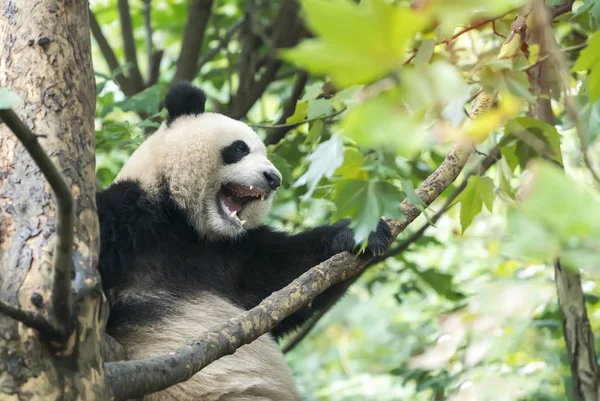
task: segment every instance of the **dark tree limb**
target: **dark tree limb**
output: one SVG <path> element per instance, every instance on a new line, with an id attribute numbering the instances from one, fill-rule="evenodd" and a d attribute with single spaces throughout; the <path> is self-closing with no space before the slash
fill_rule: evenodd
<path id="1" fill-rule="evenodd" d="M 114 74 L 114 78 L 117 83 L 125 95 L 130 96 L 133 94 L 129 80 L 120 69 L 120 65 L 112 48 L 105 37 L 95 16 L 91 10 L 89 11 L 90 25 L 90 30 L 99 47 L 102 54 L 109 68 L 111 74 Z"/>
<path id="2" fill-rule="evenodd" d="M 295 83 L 291 94 L 282 111 L 282 115 L 276 124 L 285 124 L 287 119 L 294 114 L 296 105 L 302 94 L 308 80 L 308 74 L 304 71 L 300 71 L 297 75 Z M 285 126 L 281 127 L 275 127 L 268 132 L 264 141 L 265 145 L 270 145 L 275 144 L 282 140 L 291 128 L 292 127 Z"/>
<path id="3" fill-rule="evenodd" d="M 363 257 L 358 257 L 348 252 L 343 252 L 312 268 L 281 290 L 273 293 L 257 306 L 202 334 L 199 338 L 184 345 L 173 353 L 141 360 L 133 361 L 112 362 L 105 365 L 112 394 L 117 401 L 140 397 L 163 389 L 186 380 L 212 362 L 226 355 L 234 353 L 237 348 L 252 341 L 271 330 L 276 324 L 302 307 L 311 303 L 313 299 L 328 288 L 361 272 L 368 265 L 369 260 Z M 416 192 L 426 205 L 430 204 L 459 176 L 471 153 L 467 149 L 454 148 L 437 170 L 420 185 Z M 405 221 L 389 221 L 394 238 L 420 214 L 420 210 L 406 200 L 400 204 L 405 216 Z"/>
<path id="4" fill-rule="evenodd" d="M 232 26 L 227 30 L 223 37 L 219 40 L 219 44 L 215 47 L 207 51 L 200 59 L 196 68 L 196 75 L 204 65 L 219 53 L 219 51 L 226 47 L 237 32 L 243 24 L 244 20 L 244 15 L 236 20 Z"/>
<path id="5" fill-rule="evenodd" d="M 600 370 L 598 364 L 594 338 L 587 312 L 584 294 L 581 284 L 581 276 L 575 267 L 565 267 L 557 258 L 554 263 L 558 301 L 563 320 L 563 333 L 571 369 L 573 395 L 574 401 L 597 401 L 600 397 Z M 547 98 L 550 92 L 549 86 L 552 81 L 557 84 L 564 96 L 565 110 L 574 122 L 575 129 L 580 140 L 581 151 L 584 157 L 584 161 L 597 183 L 600 182 L 587 156 L 583 130 L 578 111 L 569 94 L 570 85 L 568 69 L 563 53 L 556 42 L 551 25 L 551 18 L 555 17 L 559 8 L 561 13 L 569 12 L 573 3 L 569 1 L 564 5 L 549 11 L 542 0 L 534 0 L 532 24 L 533 36 L 545 53 L 545 58 L 529 76 L 532 88 L 538 93 L 536 109 L 539 118 L 550 124 L 554 123 L 555 118 Z"/>
<path id="6" fill-rule="evenodd" d="M 182 45 L 173 80 L 173 84 L 180 81 L 192 81 L 198 70 L 198 63 L 203 41 L 211 12 L 213 4 L 213 0 L 192 0 L 188 10 L 188 16 L 182 41 Z"/>
<path id="7" fill-rule="evenodd" d="M 153 39 L 153 33 L 151 17 L 151 0 L 143 0 L 144 4 L 143 13 L 144 21 L 144 25 L 146 33 L 146 51 L 148 60 L 147 65 L 148 65 L 148 69 L 147 86 L 150 86 L 150 82 L 152 78 L 153 71 L 152 70 L 155 63 L 155 55 Z M 159 64 L 160 66 L 160 60 L 162 57 L 162 53 L 160 53 Z"/>
<path id="8" fill-rule="evenodd" d="M 49 323 L 43 316 L 11 306 L 0 301 L 0 313 L 12 318 L 22 323 L 26 326 L 38 331 L 43 338 L 54 340 L 64 339 L 64 333 L 58 330 Z"/>
<path id="9" fill-rule="evenodd" d="M 148 78 L 147 85 L 149 87 L 157 83 L 160 75 L 160 65 L 163 57 L 164 51 L 162 50 L 158 50 L 153 53 L 150 62 Z"/>
<path id="10" fill-rule="evenodd" d="M 130 67 L 128 74 L 130 79 L 133 93 L 137 93 L 144 89 L 144 84 L 138 65 L 137 55 L 130 10 L 128 0 L 118 0 L 117 4 L 118 8 L 121 26 L 121 31 L 123 42 L 125 58 Z"/>
<path id="11" fill-rule="evenodd" d="M 235 119 L 243 118 L 275 78 L 282 61 L 272 55 L 266 56 L 264 68 L 262 68 L 261 76 L 257 79 L 256 74 L 260 71 L 255 49 L 261 42 L 256 33 L 252 31 L 252 26 L 254 7 L 253 1 L 248 1 L 246 11 L 246 20 L 244 24 L 244 41 L 240 57 L 241 59 L 239 71 L 240 83 L 238 90 L 232 97 L 226 114 Z M 284 0 L 272 26 L 269 30 L 273 33 L 271 41 L 276 49 L 295 45 L 303 32 L 299 14 L 300 8 L 297 0 Z"/>
<path id="12" fill-rule="evenodd" d="M 552 19 L 556 18 L 556 17 L 566 13 L 571 12 L 573 4 L 574 4 L 575 0 L 567 0 L 565 3 L 558 6 L 552 8 L 551 12 L 552 16 Z"/>
<path id="13" fill-rule="evenodd" d="M 55 194 L 57 202 L 57 227 L 56 232 L 57 238 L 53 258 L 54 277 L 53 282 L 52 300 L 53 312 L 60 327 L 67 332 L 71 329 L 72 304 L 71 295 L 71 279 L 73 272 L 74 204 L 71 189 L 47 154 L 39 143 L 36 135 L 23 123 L 12 109 L 0 110 L 0 118 L 17 137 L 24 146 L 38 166 L 50 185 Z"/>

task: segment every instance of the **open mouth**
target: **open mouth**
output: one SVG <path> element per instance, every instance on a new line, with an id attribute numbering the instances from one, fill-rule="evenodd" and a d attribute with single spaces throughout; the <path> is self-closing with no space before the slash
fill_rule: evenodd
<path id="1" fill-rule="evenodd" d="M 221 189 L 218 194 L 218 201 L 221 206 L 221 211 L 232 221 L 242 226 L 247 222 L 241 216 L 246 205 L 254 201 L 265 200 L 267 194 L 262 189 L 252 186 L 236 183 L 228 183 L 222 185 Z"/>

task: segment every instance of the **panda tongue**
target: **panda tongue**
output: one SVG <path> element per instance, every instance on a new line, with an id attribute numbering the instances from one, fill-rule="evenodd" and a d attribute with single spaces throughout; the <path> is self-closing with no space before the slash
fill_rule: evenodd
<path id="1" fill-rule="evenodd" d="M 230 196 L 224 196 L 223 198 L 225 206 L 226 206 L 230 213 L 231 212 L 238 212 L 242 209 L 242 205 L 241 201 L 237 198 Z"/>

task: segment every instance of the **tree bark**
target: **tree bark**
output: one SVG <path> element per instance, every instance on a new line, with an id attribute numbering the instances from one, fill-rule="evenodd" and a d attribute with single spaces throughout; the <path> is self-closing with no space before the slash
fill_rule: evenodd
<path id="1" fill-rule="evenodd" d="M 88 4 L 84 1 L 68 1 L 38 0 L 31 2 L 16 0 L 0 0 L 0 41 L 2 48 L 0 55 L 0 87 L 7 88 L 19 95 L 23 101 L 14 111 L 37 136 L 39 141 L 71 188 L 75 203 L 75 215 L 72 290 L 73 312 L 71 328 L 67 342 L 56 343 L 40 338 L 38 332 L 0 314 L 0 399 L 7 401 L 26 400 L 107 400 L 102 353 L 103 330 L 106 314 L 99 276 L 96 267 L 99 247 L 98 226 L 95 204 L 95 137 L 94 130 L 95 88 L 90 46 Z M 9 305 L 44 316 L 49 322 L 55 322 L 58 311 L 52 309 L 53 270 L 52 259 L 56 237 L 56 199 L 38 167 L 10 129 L 0 122 L 0 300 Z"/>

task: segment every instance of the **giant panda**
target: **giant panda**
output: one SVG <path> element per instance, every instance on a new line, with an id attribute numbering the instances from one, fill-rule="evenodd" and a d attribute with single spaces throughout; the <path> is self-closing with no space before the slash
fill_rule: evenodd
<path id="1" fill-rule="evenodd" d="M 101 236 L 99 267 L 103 286 L 110 308 L 106 331 L 124 347 L 127 359 L 140 359 L 170 352 L 201 333 L 255 306 L 273 292 L 281 289 L 313 266 L 342 251 L 356 251 L 348 219 L 295 234 L 276 231 L 261 224 L 282 181 L 281 174 L 268 159 L 266 148 L 259 137 L 248 125 L 220 114 L 205 111 L 206 96 L 202 90 L 184 82 L 172 86 L 164 100 L 168 115 L 158 130 L 144 141 L 128 160 L 112 184 L 96 194 Z M 305 322 L 314 312 L 339 296 L 344 287 L 338 284 L 320 295 L 311 305 L 298 311 L 283 321 L 269 333 L 209 365 L 187 381 L 147 396 L 148 401 L 293 401 L 301 399 L 276 340 Z M 381 254 L 388 247 L 391 236 L 389 228 L 382 220 L 368 239 L 367 254 Z"/>

